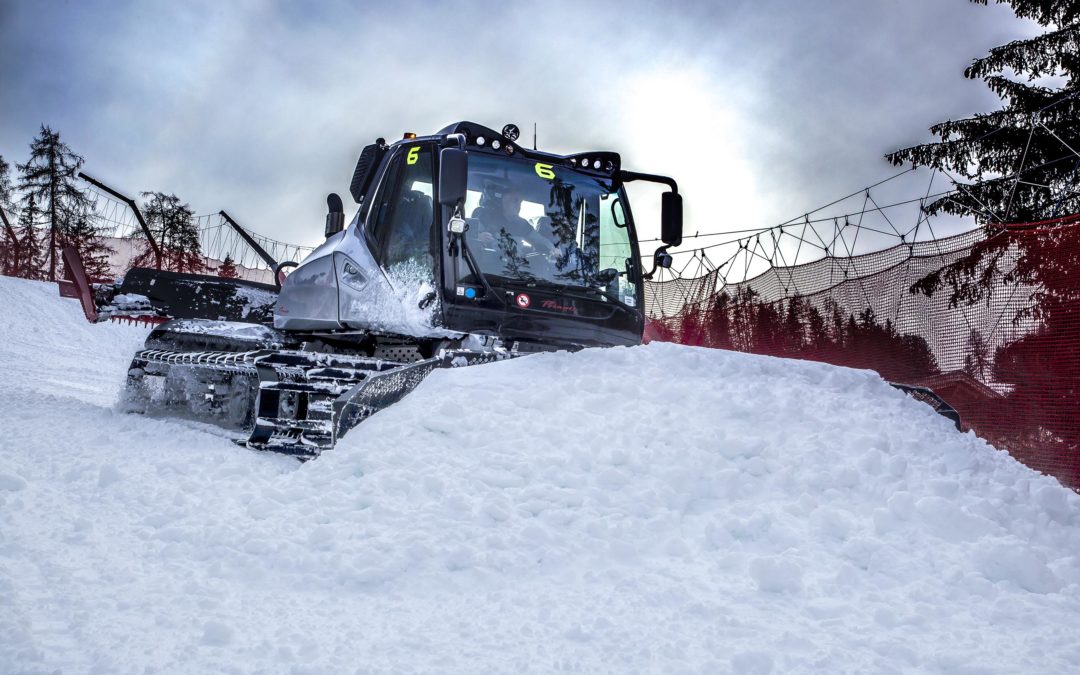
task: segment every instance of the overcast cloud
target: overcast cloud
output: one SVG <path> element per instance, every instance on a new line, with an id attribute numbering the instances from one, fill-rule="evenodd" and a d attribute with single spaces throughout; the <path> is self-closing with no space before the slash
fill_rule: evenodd
<path id="1" fill-rule="evenodd" d="M 317 243 L 321 234 L 326 192 L 346 192 L 359 149 L 379 135 L 393 140 L 406 131 L 427 133 L 464 118 L 498 128 L 513 121 L 528 135 L 536 121 L 541 149 L 559 152 L 609 148 L 622 153 L 626 168 L 673 175 L 685 193 L 690 233 L 772 225 L 892 173 L 882 154 L 930 138 L 926 128 L 936 121 L 995 108 L 996 100 L 981 83 L 962 79 L 963 67 L 993 46 L 1036 32 L 1033 24 L 1016 20 L 1007 7 L 971 5 L 964 0 L 765 0 L 687 3 L 499 2 L 436 3 L 274 2 L 0 2 L 0 156 L 22 163 L 40 123 L 50 124 L 86 161 L 86 170 L 130 193 L 147 190 L 174 192 L 201 214 L 225 208 L 253 230 L 287 241 Z M 645 237 L 654 234 L 652 215 L 637 209 Z"/>

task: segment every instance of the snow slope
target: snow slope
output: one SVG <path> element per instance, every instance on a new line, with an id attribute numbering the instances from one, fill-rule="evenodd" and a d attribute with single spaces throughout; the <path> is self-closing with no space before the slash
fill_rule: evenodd
<path id="1" fill-rule="evenodd" d="M 413 395 L 356 428 L 335 450 L 310 464 L 245 450 L 205 426 L 119 414 L 112 407 L 129 359 L 146 330 L 113 324 L 85 325 L 74 301 L 58 299 L 53 286 L 0 277 L 0 371 L 7 375 L 0 402 L 0 672 L 552 672 L 823 672 L 1060 673 L 1080 663 L 1080 497 L 1022 466 L 864 371 L 663 344 L 542 356 L 432 375 Z"/>

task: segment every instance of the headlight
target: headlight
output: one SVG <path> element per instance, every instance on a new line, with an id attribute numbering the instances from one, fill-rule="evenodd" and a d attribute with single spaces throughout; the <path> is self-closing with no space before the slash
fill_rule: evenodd
<path id="1" fill-rule="evenodd" d="M 365 287 L 367 283 L 367 279 L 363 272 L 357 264 L 346 257 L 340 268 L 341 271 L 340 276 L 341 281 L 353 289 L 361 292 Z"/>

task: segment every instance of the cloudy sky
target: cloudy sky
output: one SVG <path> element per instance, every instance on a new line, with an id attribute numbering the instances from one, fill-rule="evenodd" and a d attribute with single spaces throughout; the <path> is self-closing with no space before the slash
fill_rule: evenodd
<path id="1" fill-rule="evenodd" d="M 327 191 L 345 194 L 359 150 L 378 136 L 396 139 L 405 131 L 427 133 L 464 118 L 497 128 L 512 121 L 528 133 L 537 122 L 540 148 L 558 153 L 607 148 L 621 152 L 627 168 L 676 176 L 687 201 L 687 231 L 709 232 L 773 225 L 895 172 L 881 157 L 887 151 L 929 139 L 927 127 L 940 120 L 995 108 L 996 100 L 981 83 L 962 79 L 963 67 L 992 47 L 1037 32 L 1033 24 L 1017 20 L 1006 6 L 977 6 L 962 0 L 729 0 L 725 2 L 465 2 L 457 3 L 56 1 L 0 0 L 0 156 L 21 163 L 40 124 L 50 124 L 86 161 L 86 171 L 129 192 L 157 190 L 176 193 L 200 214 L 225 209 L 259 233 L 288 241 L 314 243 L 320 239 Z M 653 214 L 636 210 L 645 236 L 655 233 Z"/>

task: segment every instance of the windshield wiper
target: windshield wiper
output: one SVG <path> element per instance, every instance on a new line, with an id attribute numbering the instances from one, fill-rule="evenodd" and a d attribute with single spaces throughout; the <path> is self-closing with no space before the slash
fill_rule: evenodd
<path id="1" fill-rule="evenodd" d="M 598 295 L 614 302 L 620 305 L 625 304 L 617 296 L 605 290 L 598 288 L 585 286 L 577 287 L 573 287 L 574 290 L 584 290 Z"/>
<path id="2" fill-rule="evenodd" d="M 615 295 L 605 290 L 592 286 L 565 284 L 561 285 L 549 284 L 556 292 L 571 297 L 575 297 L 581 299 L 592 299 L 581 295 L 573 293 L 573 291 L 586 291 L 602 297 L 620 305 L 624 305 L 623 301 Z M 567 289 L 570 289 L 571 293 L 566 293 Z"/>
<path id="3" fill-rule="evenodd" d="M 520 285 L 560 294 L 568 297 L 589 300 L 593 300 L 597 295 L 622 306 L 626 306 L 619 297 L 603 289 L 590 286 L 572 284 L 566 283 L 560 284 L 541 278 L 533 278 L 527 279 L 503 276 L 495 276 L 496 281 L 513 285 Z M 581 291 L 593 294 L 593 296 L 584 295 Z"/>
<path id="4" fill-rule="evenodd" d="M 490 294 L 490 297 L 498 297 L 488 280 L 486 275 L 482 271 L 470 249 L 463 234 L 461 234 L 455 243 L 460 244 L 464 259 L 471 272 L 479 279 L 486 293 Z M 455 268 L 455 277 L 457 276 L 456 267 Z M 456 277 L 454 282 L 457 283 Z"/>

